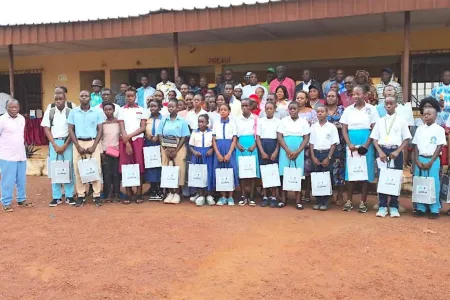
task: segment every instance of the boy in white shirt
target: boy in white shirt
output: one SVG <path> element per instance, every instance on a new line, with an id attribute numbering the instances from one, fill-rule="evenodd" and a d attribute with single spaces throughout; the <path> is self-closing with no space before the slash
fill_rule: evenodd
<path id="1" fill-rule="evenodd" d="M 403 149 L 407 146 L 411 136 L 409 130 L 407 121 L 402 118 L 396 111 L 397 105 L 396 98 L 391 96 L 386 96 L 384 104 L 387 114 L 376 122 L 376 123 L 370 137 L 373 139 L 373 143 L 376 150 L 381 161 L 386 162 L 391 166 L 393 161 L 394 169 L 403 170 Z M 379 193 L 378 197 L 379 201 L 379 207 L 376 216 L 379 217 L 385 217 L 388 213 L 387 207 L 388 195 Z M 399 211 L 398 196 L 391 195 L 391 199 L 389 205 L 389 212 L 391 217 L 400 217 Z"/>
<path id="2" fill-rule="evenodd" d="M 330 177 L 331 175 L 331 163 L 336 146 L 340 142 L 337 129 L 335 125 L 327 121 L 328 109 L 324 105 L 320 105 L 316 108 L 318 121 L 311 125 L 310 143 L 309 148 L 311 159 L 313 166 L 315 172 L 330 172 Z M 329 196 L 316 196 L 317 204 L 312 207 L 315 210 L 327 211 L 328 207 Z M 331 182 L 331 177 L 330 178 L 330 184 Z"/>

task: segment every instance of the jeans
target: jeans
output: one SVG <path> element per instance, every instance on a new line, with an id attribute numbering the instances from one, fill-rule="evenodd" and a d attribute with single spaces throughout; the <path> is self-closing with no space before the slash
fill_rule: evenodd
<path id="1" fill-rule="evenodd" d="M 119 158 L 109 156 L 105 154 L 102 154 L 102 161 L 103 183 L 103 193 L 106 198 L 110 197 L 111 191 L 111 185 L 112 187 L 112 192 L 114 195 L 118 195 L 120 191 L 120 185 L 119 162 Z"/>
<path id="2" fill-rule="evenodd" d="M 65 197 L 68 198 L 73 198 L 74 194 L 75 182 L 74 170 L 73 165 L 73 145 L 74 144 L 70 143 L 65 151 L 62 155 L 58 155 L 55 150 L 52 144 L 50 142 L 49 147 L 49 153 L 50 161 L 55 161 L 59 159 L 65 161 L 69 161 L 70 168 L 71 174 L 71 182 L 67 184 L 52 184 L 52 199 L 62 199 L 62 185 L 64 185 Z M 64 140 L 55 140 L 55 142 L 58 146 L 62 146 L 65 142 Z"/>
<path id="3" fill-rule="evenodd" d="M 13 199 L 14 187 L 17 186 L 17 202 L 22 202 L 26 200 L 26 174 L 27 166 L 26 161 L 12 161 L 0 160 L 0 169 L 2 170 L 1 191 L 1 199 L 3 206 L 7 206 L 11 205 Z"/>
<path id="4" fill-rule="evenodd" d="M 314 149 L 314 156 L 321 162 L 326 159 L 329 155 L 329 151 L 324 151 L 324 152 Z M 324 167 L 325 166 L 320 165 L 316 166 L 313 162 L 313 166 L 314 172 L 327 172 L 331 170 L 331 167 L 332 161 L 330 161 L 328 166 Z M 329 197 L 330 196 L 316 196 L 318 206 L 319 205 L 324 206 L 328 205 Z M 330 175 L 331 177 L 331 173 L 330 171 Z"/>
<path id="5" fill-rule="evenodd" d="M 403 170 L 403 151 L 401 151 L 399 155 L 394 161 L 394 169 L 401 170 Z M 378 194 L 379 203 L 379 207 L 387 207 L 388 205 L 388 197 L 389 195 L 383 194 L 379 193 L 381 194 Z M 389 205 L 389 207 L 396 208 L 398 209 L 398 196 L 392 196 L 391 194 L 391 199 Z M 388 149 L 380 145 L 380 147 L 384 153 L 388 156 L 393 152 L 397 150 L 399 148 L 392 149 Z M 379 169 L 378 175 L 380 174 L 380 170 Z"/>

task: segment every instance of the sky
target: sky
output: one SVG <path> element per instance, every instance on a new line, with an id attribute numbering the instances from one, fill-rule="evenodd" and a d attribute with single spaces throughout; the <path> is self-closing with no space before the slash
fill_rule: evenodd
<path id="1" fill-rule="evenodd" d="M 9 25 L 41 23 L 53 23 L 75 21 L 81 21 L 133 16 L 144 14 L 161 9 L 175 10 L 211 7 L 235 5 L 262 3 L 266 3 L 270 0 L 165 0 L 161 1 L 157 0 L 127 0 L 123 1 L 115 0 L 76 0 L 72 1 L 52 0 L 2 0 L 2 15 L 0 18 L 0 25 Z M 113 3 L 117 3 L 117 5 L 110 5 Z"/>

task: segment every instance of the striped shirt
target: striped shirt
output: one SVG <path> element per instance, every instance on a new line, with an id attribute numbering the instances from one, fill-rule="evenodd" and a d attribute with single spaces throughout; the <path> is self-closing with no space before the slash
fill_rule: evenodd
<path id="1" fill-rule="evenodd" d="M 385 98 L 383 94 L 384 90 L 385 87 L 389 85 L 394 87 L 396 91 L 397 99 L 396 97 L 397 102 L 402 101 L 403 101 L 403 99 L 402 88 L 400 84 L 394 81 L 390 81 L 387 85 L 382 82 L 376 85 L 376 89 L 378 98 L 378 102 L 379 104 L 383 104 L 385 100 Z"/>

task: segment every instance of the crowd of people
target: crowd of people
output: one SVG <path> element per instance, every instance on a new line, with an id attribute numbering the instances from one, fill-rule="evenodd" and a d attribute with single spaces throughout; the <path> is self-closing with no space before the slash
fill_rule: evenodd
<path id="1" fill-rule="evenodd" d="M 346 76 L 343 70 L 330 70 L 330 78 L 322 84 L 313 78 L 310 70 L 304 70 L 299 84 L 287 77 L 285 66 L 267 69 L 267 80 L 260 84 L 255 72 L 247 72 L 244 82 L 234 82 L 231 69 L 218 76 L 216 86 L 209 89 L 206 78 L 202 77 L 198 87 L 194 77 L 190 77 L 186 85 L 180 77 L 173 84 L 166 69 L 161 72 L 161 82 L 154 88 L 150 86 L 147 77 L 142 77 L 140 88 L 136 89 L 124 83 L 113 101 L 110 89 L 103 87 L 100 79 L 92 82 L 93 92 L 81 91 L 79 95 L 79 106 L 66 100 L 67 88 L 60 86 L 55 89 L 54 102 L 47 107 L 42 123 L 49 141 L 49 161 L 69 161 L 72 179 L 68 184 L 52 183 L 52 199 L 49 205 L 53 207 L 61 203 L 64 197 L 67 204 L 82 207 L 91 191 L 96 207 L 106 202 L 143 203 L 145 198 L 176 204 L 181 201 L 183 192 L 197 205 L 236 205 L 243 205 L 284 208 L 287 204 L 289 191 L 294 191 L 296 209 L 301 210 L 313 198 L 311 191 L 315 173 L 329 174 L 330 185 L 336 192 L 335 200 L 332 193 L 316 196 L 313 209 L 325 211 L 332 199 L 346 211 L 351 211 L 354 205 L 353 194 L 354 181 L 359 183 L 362 192 L 357 211 L 364 213 L 368 212 L 367 197 L 368 182 L 373 182 L 384 164 L 399 171 L 412 162 L 414 176 L 424 175 L 434 178 L 434 191 L 437 196 L 434 203 L 414 203 L 414 215 L 420 217 L 429 213 L 429 218 L 438 218 L 441 205 L 439 199 L 441 162 L 440 158 L 443 147 L 447 145 L 445 128 L 449 127 L 448 116 L 450 109 L 450 71 L 443 72 L 441 85 L 433 89 L 431 96 L 422 100 L 420 106 L 421 118 L 414 120 L 411 103 L 404 103 L 401 86 L 394 80 L 392 70 L 386 68 L 381 71 L 381 82 L 374 87 L 367 71 L 360 70 L 353 76 Z M 24 118 L 19 114 L 19 101 L 10 98 L 6 105 L 6 113 L 0 117 L 0 167 L 2 171 L 2 203 L 4 212 L 12 211 L 13 188 L 17 187 L 17 202 L 19 206 L 32 207 L 32 203 L 26 200 L 26 158 L 23 143 Z M 397 194 L 379 194 L 377 217 L 399 217 L 402 209 L 399 205 Z M 125 187 L 126 194 L 121 193 L 121 174 L 127 165 L 139 165 L 140 183 L 135 187 Z M 206 165 L 207 180 L 204 188 L 188 187 L 189 167 L 195 164 Z M 92 159 L 97 165 L 101 179 L 85 182 L 80 175 L 79 162 Z M 161 188 L 162 168 L 170 165 L 178 167 L 178 188 Z M 221 169 L 232 170 L 233 190 L 220 190 L 217 185 L 216 171 Z M 145 168 L 145 151 L 146 147 L 160 147 L 160 167 Z M 265 187 L 263 170 L 276 166 L 280 183 Z M 242 178 L 241 157 L 251 157 L 255 164 L 254 176 Z M 292 174 L 292 168 L 302 178 L 297 189 L 286 189 L 285 172 Z M 364 180 L 352 180 L 354 170 L 349 168 L 358 157 L 367 176 Z M 257 191 L 259 177 L 263 180 L 259 199 Z M 143 191 L 143 183 L 150 183 L 149 190 Z M 344 186 L 348 197 L 344 200 Z"/>

